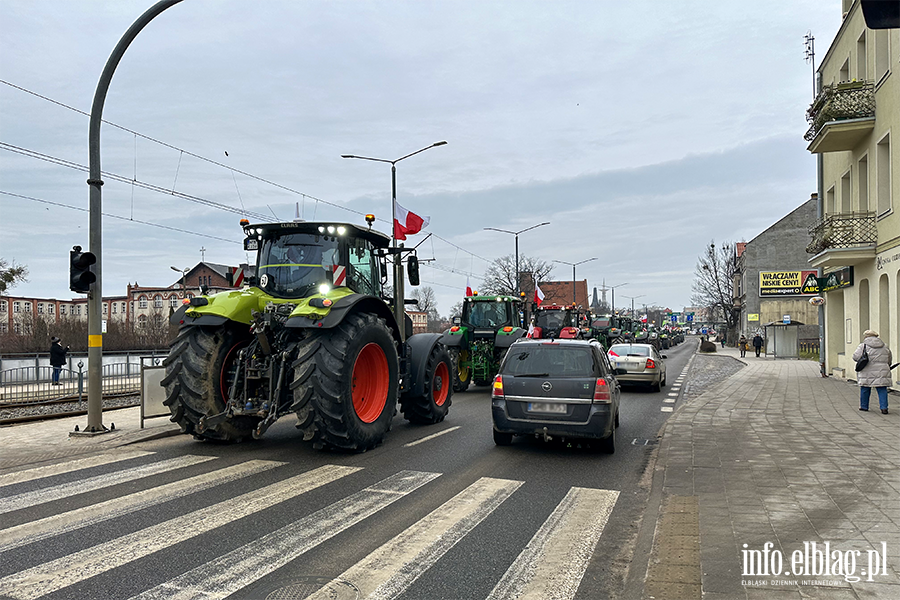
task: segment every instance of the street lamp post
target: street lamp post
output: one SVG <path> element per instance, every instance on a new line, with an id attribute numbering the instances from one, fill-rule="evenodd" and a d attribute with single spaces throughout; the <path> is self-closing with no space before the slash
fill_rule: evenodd
<path id="1" fill-rule="evenodd" d="M 392 188 L 392 219 L 391 228 L 392 247 L 394 251 L 394 282 L 395 290 L 394 315 L 400 331 L 401 339 L 405 339 L 405 330 L 404 323 L 405 307 L 404 298 L 405 294 L 404 285 L 404 277 L 402 269 L 402 256 L 397 250 L 397 241 L 395 236 L 394 225 L 396 218 L 396 163 L 429 149 L 447 144 L 447 141 L 440 141 L 394 160 L 346 154 L 340 157 L 347 159 L 359 159 L 391 164 Z"/>
<path id="2" fill-rule="evenodd" d="M 516 266 L 515 287 L 515 294 L 517 298 L 520 296 L 520 278 L 519 269 L 518 246 L 518 235 L 541 226 L 550 224 L 550 222 L 544 222 L 516 232 L 507 230 L 489 227 L 484 228 L 484 230 L 489 230 L 507 233 L 515 236 L 515 262 Z"/>
<path id="3" fill-rule="evenodd" d="M 186 274 L 190 269 L 189 267 L 184 269 L 179 269 L 173 266 L 169 268 L 175 271 L 181 273 L 182 298 L 186 297 L 185 293 L 186 285 L 185 280 Z"/>
<path id="4" fill-rule="evenodd" d="M 635 299 L 645 297 L 645 295 L 640 295 L 636 296 L 625 296 L 626 298 L 630 298 L 631 300 L 631 314 L 632 320 L 634 317 L 634 301 Z"/>
<path id="5" fill-rule="evenodd" d="M 577 303 L 576 296 L 576 273 L 575 266 L 598 259 L 596 257 L 592 257 L 575 263 L 570 263 L 565 261 L 557 260 L 552 260 L 555 262 L 572 266 L 573 270 L 573 304 Z"/>
<path id="6" fill-rule="evenodd" d="M 614 302 L 615 294 L 615 290 L 617 287 L 621 287 L 629 284 L 628 283 L 628 282 L 624 283 L 618 284 L 615 286 L 609 286 L 609 288 L 612 292 L 612 314 L 614 317 L 616 313 L 615 306 L 615 300 Z"/>

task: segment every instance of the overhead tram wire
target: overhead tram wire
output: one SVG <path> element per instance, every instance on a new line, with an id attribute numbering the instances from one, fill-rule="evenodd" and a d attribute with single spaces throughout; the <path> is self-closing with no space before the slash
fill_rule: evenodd
<path id="1" fill-rule="evenodd" d="M 173 227 L 147 221 L 137 220 L 132 218 L 116 215 L 109 213 L 102 213 L 103 216 L 137 224 L 155 227 L 176 232 L 189 234 L 225 242 L 240 244 L 241 242 L 233 239 L 229 239 L 202 233 Z M 14 193 L 0 190 L 0 194 L 41 203 L 84 212 L 89 212 L 89 208 L 80 207 L 57 202 Z"/>
<path id="2" fill-rule="evenodd" d="M 255 175 L 162 141 L 104 119 L 101 122 L 146 140 L 187 155 L 197 159 L 231 171 L 232 175 L 238 173 L 250 178 L 306 198 L 362 216 L 366 213 L 304 193 L 289 187 Z M 0 78 L 0 83 L 82 115 L 90 117 L 90 113 L 76 108 Z M 191 196 L 163 188 L 158 188 L 157 191 L 215 207 L 226 207 L 222 209 L 238 214 L 242 214 L 241 210 L 200 198 Z M 432 234 L 438 239 L 476 258 L 488 263 L 492 261 L 463 248 L 436 234 Z M 143 184 L 128 178 L 104 172 L 108 177 L 150 189 L 149 184 Z M 257 213 L 245 213 L 264 222 L 268 220 L 268 216 Z M 375 219 L 393 227 L 392 221 L 379 218 Z M 7 145 L 0 143 L 3 147 Z"/>

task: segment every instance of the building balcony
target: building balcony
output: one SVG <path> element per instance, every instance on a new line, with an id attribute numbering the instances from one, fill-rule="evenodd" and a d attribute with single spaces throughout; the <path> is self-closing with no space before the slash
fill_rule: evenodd
<path id="1" fill-rule="evenodd" d="M 871 132 L 875 124 L 875 106 L 874 83 L 870 81 L 858 82 L 854 81 L 825 86 L 807 111 L 807 119 L 811 126 L 803 138 L 810 142 L 808 150 L 813 153 L 820 153 L 852 150 L 863 138 Z"/>
<path id="2" fill-rule="evenodd" d="M 875 259 L 877 240 L 876 217 L 874 212 L 859 212 L 855 213 L 828 214 L 808 229 L 812 239 L 806 249 L 807 253 L 814 255 L 809 261 L 814 267 L 850 266 Z"/>

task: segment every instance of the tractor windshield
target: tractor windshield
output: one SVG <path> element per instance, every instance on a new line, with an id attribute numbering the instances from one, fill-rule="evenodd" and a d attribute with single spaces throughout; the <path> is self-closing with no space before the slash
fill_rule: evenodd
<path id="1" fill-rule="evenodd" d="M 339 245 L 337 238 L 303 233 L 295 233 L 264 240 L 259 252 L 259 262 L 258 273 L 261 288 L 275 296 L 287 298 L 301 298 L 309 295 L 317 289 L 319 285 L 328 282 L 326 272 L 332 271 L 335 265 L 339 264 Z"/>
<path id="2" fill-rule="evenodd" d="M 558 331 L 567 326 L 571 326 L 571 322 L 566 311 L 562 310 L 542 310 L 537 313 L 535 326 L 550 331 Z"/>
<path id="3" fill-rule="evenodd" d="M 479 327 L 495 329 L 505 326 L 512 325 L 512 318 L 509 312 L 507 304 L 501 302 L 489 301 L 484 302 L 469 302 L 465 303 L 464 312 L 462 321 L 470 324 L 475 327 Z"/>

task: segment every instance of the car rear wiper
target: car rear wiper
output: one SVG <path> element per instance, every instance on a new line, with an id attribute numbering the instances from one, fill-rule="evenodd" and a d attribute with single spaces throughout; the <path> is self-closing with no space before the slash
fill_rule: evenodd
<path id="1" fill-rule="evenodd" d="M 545 377 L 549 376 L 549 373 L 529 373 L 527 374 L 520 374 L 514 375 L 517 377 Z"/>

